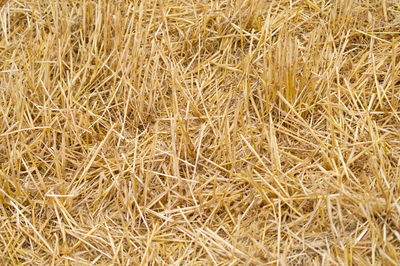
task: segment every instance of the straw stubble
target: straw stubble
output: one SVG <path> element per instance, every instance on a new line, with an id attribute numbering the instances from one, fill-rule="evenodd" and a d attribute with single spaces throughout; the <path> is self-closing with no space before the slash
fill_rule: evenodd
<path id="1" fill-rule="evenodd" d="M 64 1 L 0 1 L 0 260 L 2 264 L 57 265 L 110 265 L 269 265 L 398 265 L 400 261 L 400 117 L 400 4 L 397 0 L 279 1 L 253 1 L 249 0 L 197 1 L 176 0 L 158 1 Z"/>

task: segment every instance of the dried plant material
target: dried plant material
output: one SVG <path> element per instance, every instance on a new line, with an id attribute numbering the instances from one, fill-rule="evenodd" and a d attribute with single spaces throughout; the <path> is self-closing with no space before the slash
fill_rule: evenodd
<path id="1" fill-rule="evenodd" d="M 169 0 L 130 1 L 126 0 L 92 1 L 8 0 L 0 3 L 0 265 L 388 265 L 400 265 L 400 2 L 396 0 L 304 0 L 259 1 L 241 0 L 201 1 Z"/>

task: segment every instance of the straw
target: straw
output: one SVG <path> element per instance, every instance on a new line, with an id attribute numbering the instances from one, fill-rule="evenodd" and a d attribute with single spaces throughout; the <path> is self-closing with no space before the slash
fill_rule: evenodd
<path id="1" fill-rule="evenodd" d="M 99 1 L 2 0 L 0 8 L 0 265 L 365 265 L 400 265 L 400 2 L 396 0 L 304 0 L 256 1 L 244 0 L 198 1 L 175 0 L 124 1 Z"/>

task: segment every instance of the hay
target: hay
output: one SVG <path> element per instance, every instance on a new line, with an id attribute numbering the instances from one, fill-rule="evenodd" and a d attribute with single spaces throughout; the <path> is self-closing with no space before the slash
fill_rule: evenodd
<path id="1" fill-rule="evenodd" d="M 266 1 L 236 0 L 206 1 L 167 0 L 159 1 L 90 1 L 72 0 L 68 1 L 11 0 L 1 1 L 0 24 L 0 259 L 2 264 L 17 265 L 167 265 L 268 265 L 394 265 L 400 263 L 400 3 L 396 0 L 276 0 Z"/>

